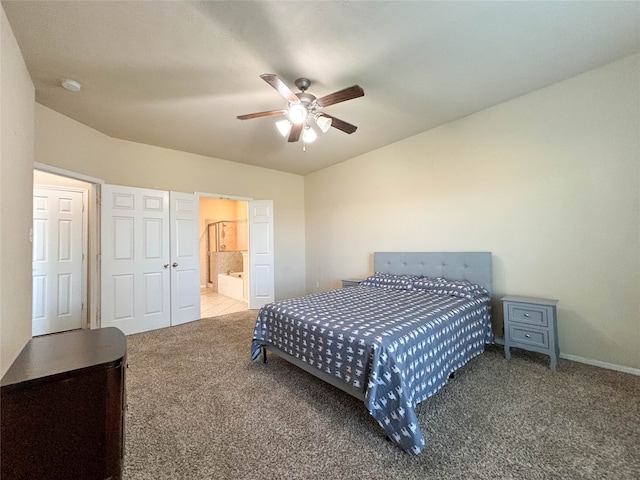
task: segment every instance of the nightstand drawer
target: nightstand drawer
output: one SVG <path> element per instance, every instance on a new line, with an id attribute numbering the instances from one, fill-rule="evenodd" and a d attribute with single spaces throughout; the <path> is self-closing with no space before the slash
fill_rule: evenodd
<path id="1" fill-rule="evenodd" d="M 507 313 L 508 319 L 512 322 L 516 322 L 543 327 L 547 327 L 549 323 L 548 309 L 543 306 L 528 305 L 507 303 Z"/>
<path id="2" fill-rule="evenodd" d="M 529 329 L 514 325 L 509 325 L 509 332 L 508 332 L 511 345 L 515 346 L 516 343 L 548 349 L 549 347 L 549 332 L 546 330 L 541 330 Z"/>

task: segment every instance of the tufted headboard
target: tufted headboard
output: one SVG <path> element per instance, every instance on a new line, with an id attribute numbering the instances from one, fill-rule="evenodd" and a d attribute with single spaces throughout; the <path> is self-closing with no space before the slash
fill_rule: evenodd
<path id="1" fill-rule="evenodd" d="M 374 271 L 382 273 L 399 274 L 426 275 L 436 277 L 441 277 L 452 280 L 467 280 L 479 284 L 492 293 L 492 252 L 374 252 Z"/>

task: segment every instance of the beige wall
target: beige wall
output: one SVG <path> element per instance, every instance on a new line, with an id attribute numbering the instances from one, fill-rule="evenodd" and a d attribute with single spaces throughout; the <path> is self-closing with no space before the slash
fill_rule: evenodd
<path id="1" fill-rule="evenodd" d="M 305 177 L 307 291 L 337 287 L 340 279 L 371 274 L 373 251 L 493 251 L 495 295 L 514 294 L 558 298 L 560 353 L 640 369 L 640 55 L 634 56 L 532 93 Z M 496 301 L 496 333 L 502 336 L 501 308 Z"/>
<path id="2" fill-rule="evenodd" d="M 0 146 L 0 338 L 0 377 L 4 374 L 31 336 L 31 246 L 29 234 L 32 223 L 32 191 L 34 124 L 34 89 L 15 38 L 5 15 L 4 9 L 0 6 Z"/>
<path id="3" fill-rule="evenodd" d="M 115 139 L 107 136 L 41 105 L 36 104 L 36 130 L 35 161 L 103 180 L 107 183 L 148 188 L 186 192 L 200 192 L 258 199 L 269 199 L 274 201 L 275 285 L 275 298 L 280 299 L 304 293 L 304 179 L 300 176 L 162 148 Z"/>
<path id="4" fill-rule="evenodd" d="M 91 188 L 91 184 L 83 181 L 37 170 L 33 170 L 33 181 L 34 185 L 40 185 L 74 188 L 87 190 Z"/>

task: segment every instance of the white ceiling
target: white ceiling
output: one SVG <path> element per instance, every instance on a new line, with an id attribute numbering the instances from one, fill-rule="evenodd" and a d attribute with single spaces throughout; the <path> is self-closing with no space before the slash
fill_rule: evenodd
<path id="1" fill-rule="evenodd" d="M 114 137 L 300 174 L 315 171 L 446 123 L 640 51 L 640 2 L 442 2 L 232 1 L 228 2 L 2 1 L 6 13 L 19 44 L 36 89 L 37 102 Z M 302 143 L 288 143 L 275 130 L 276 117 L 239 121 L 237 115 L 287 107 L 286 101 L 258 75 L 275 72 L 295 91 L 294 79 L 307 76 L 312 82 L 309 92 L 319 97 L 354 84 L 362 86 L 366 96 L 327 107 L 325 112 L 360 127 L 351 136 L 333 128 L 302 152 Z M 82 91 L 74 94 L 60 87 L 61 78 L 72 78 L 82 83 Z"/>

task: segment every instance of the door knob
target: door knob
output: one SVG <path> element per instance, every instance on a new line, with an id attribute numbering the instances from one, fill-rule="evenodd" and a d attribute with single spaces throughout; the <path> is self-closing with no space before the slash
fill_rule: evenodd
<path id="1" fill-rule="evenodd" d="M 174 262 L 172 265 L 173 267 L 177 267 L 178 265 L 178 263 Z"/>
<path id="2" fill-rule="evenodd" d="M 169 267 L 169 266 L 168 262 L 166 265 L 165 263 L 163 267 L 165 268 L 165 269 Z"/>

